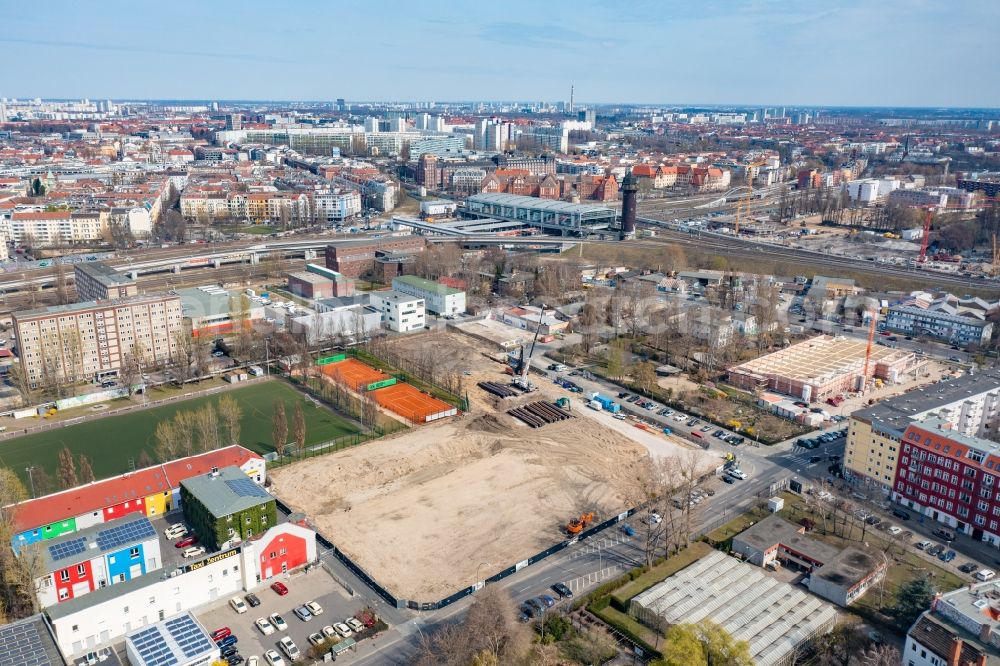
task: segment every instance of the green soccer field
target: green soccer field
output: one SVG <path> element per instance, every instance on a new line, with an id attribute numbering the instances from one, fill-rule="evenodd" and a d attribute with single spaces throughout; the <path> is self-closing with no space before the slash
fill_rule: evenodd
<path id="1" fill-rule="evenodd" d="M 237 400 L 242 409 L 241 444 L 247 448 L 260 453 L 274 452 L 272 437 L 273 400 L 284 400 L 290 433 L 294 404 L 302 404 L 307 427 L 306 446 L 330 440 L 343 435 L 358 432 L 357 426 L 325 407 L 318 407 L 301 393 L 282 381 L 275 380 L 171 404 L 28 435 L 0 442 L 0 464 L 10 468 L 29 484 L 25 468 L 32 465 L 45 467 L 51 477 L 55 479 L 59 451 L 66 446 L 77 456 L 83 454 L 90 458 L 96 477 L 103 478 L 128 471 L 130 458 L 138 465 L 138 456 L 143 449 L 156 461 L 154 430 L 160 421 L 172 418 L 178 411 L 199 409 L 207 403 L 216 404 L 222 395 L 228 395 Z"/>

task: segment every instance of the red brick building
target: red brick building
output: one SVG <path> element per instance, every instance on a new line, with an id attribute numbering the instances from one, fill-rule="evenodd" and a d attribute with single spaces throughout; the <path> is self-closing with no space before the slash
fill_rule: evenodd
<path id="1" fill-rule="evenodd" d="M 395 253 L 407 253 L 411 254 L 423 251 L 427 241 L 422 237 L 406 236 L 340 241 L 327 245 L 325 252 L 325 267 L 350 277 L 356 278 L 375 269 L 376 256 Z"/>
<path id="2" fill-rule="evenodd" d="M 1000 444 L 951 430 L 951 423 L 935 417 L 908 426 L 903 436 L 893 487 L 893 498 L 901 504 L 978 540 L 1000 546 Z"/>

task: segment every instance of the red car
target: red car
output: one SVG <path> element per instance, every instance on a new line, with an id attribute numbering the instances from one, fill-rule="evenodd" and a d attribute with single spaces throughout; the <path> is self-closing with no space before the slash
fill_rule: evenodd
<path id="1" fill-rule="evenodd" d="M 190 536 L 180 540 L 175 543 L 175 548 L 186 548 L 192 546 L 198 542 L 198 538 L 195 536 Z"/>
<path id="2" fill-rule="evenodd" d="M 276 582 L 271 585 L 271 589 L 279 595 L 283 596 L 287 594 L 289 590 L 288 590 L 287 586 L 280 582 Z"/>
<path id="3" fill-rule="evenodd" d="M 211 638 L 217 642 L 229 637 L 232 633 L 230 627 L 223 627 L 216 630 L 211 633 Z"/>

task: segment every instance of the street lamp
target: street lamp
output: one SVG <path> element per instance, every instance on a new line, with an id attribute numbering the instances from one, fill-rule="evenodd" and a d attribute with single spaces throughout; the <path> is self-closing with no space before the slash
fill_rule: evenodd
<path id="1" fill-rule="evenodd" d="M 36 497 L 35 496 L 35 491 L 33 483 L 33 478 L 32 473 L 35 468 L 34 466 L 25 467 L 25 471 L 28 473 L 31 490 L 32 498 Z"/>

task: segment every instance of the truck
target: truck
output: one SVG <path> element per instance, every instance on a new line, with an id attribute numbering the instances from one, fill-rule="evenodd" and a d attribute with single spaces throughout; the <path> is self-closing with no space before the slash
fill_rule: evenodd
<path id="1" fill-rule="evenodd" d="M 597 411 L 602 411 L 602 405 L 600 401 L 594 400 L 590 400 L 587 404 L 588 407 Z"/>
<path id="2" fill-rule="evenodd" d="M 604 411 L 608 411 L 612 413 L 618 413 L 620 410 L 620 405 L 616 403 L 611 399 L 595 392 L 590 394 L 589 396 L 592 401 L 599 403 Z"/>

